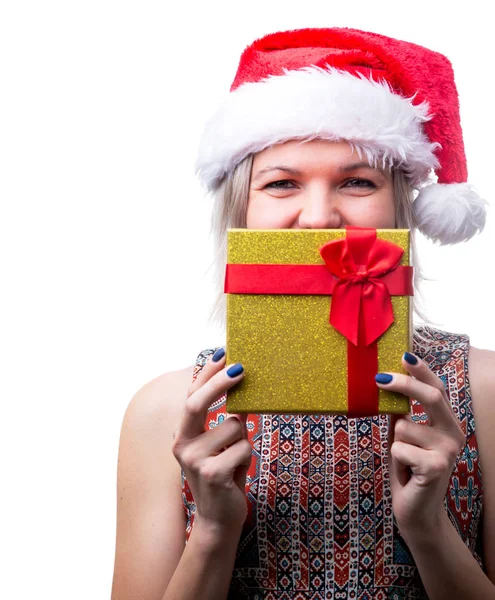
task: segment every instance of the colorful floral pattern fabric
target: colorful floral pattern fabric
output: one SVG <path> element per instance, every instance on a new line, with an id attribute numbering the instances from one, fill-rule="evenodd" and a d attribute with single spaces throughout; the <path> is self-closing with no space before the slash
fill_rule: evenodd
<path id="1" fill-rule="evenodd" d="M 253 447 L 253 458 L 247 480 L 248 515 L 238 549 L 229 598 L 258 600 L 293 599 L 333 600 L 410 599 L 427 598 L 412 557 L 399 533 L 393 517 L 387 458 L 388 417 L 383 415 L 369 418 L 348 419 L 344 416 L 314 415 L 250 415 L 248 419 L 248 435 Z M 482 567 L 481 534 L 482 486 L 467 367 L 469 340 L 464 336 L 448 334 L 431 328 L 416 331 L 414 350 L 443 381 L 453 408 L 466 435 L 466 445 L 460 454 L 451 478 L 445 501 L 449 516 L 459 534 Z M 187 537 L 194 524 L 195 504 L 186 480 L 183 475 L 183 501 L 187 519 Z M 226 418 L 224 396 L 211 407 L 205 424 L 212 429 Z M 420 404 L 412 401 L 412 415 L 417 422 L 426 422 L 426 417 Z M 195 371 L 196 376 L 214 350 L 206 350 L 199 355 Z"/>

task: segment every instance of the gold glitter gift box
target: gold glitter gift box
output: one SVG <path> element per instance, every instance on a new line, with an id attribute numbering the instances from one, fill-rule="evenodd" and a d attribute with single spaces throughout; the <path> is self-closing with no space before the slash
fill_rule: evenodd
<path id="1" fill-rule="evenodd" d="M 403 395 L 380 389 L 376 386 L 374 377 L 377 372 L 405 372 L 401 364 L 401 356 L 411 348 L 411 321 L 412 269 L 409 265 L 409 231 L 349 228 L 336 230 L 259 230 L 229 229 L 225 290 L 227 294 L 227 364 L 241 362 L 246 370 L 243 380 L 228 393 L 227 408 L 230 413 L 336 413 L 358 416 L 381 413 L 409 413 L 409 401 Z"/>

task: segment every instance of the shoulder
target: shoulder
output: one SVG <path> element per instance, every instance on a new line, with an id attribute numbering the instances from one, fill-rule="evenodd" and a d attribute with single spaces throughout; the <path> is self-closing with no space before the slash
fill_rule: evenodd
<path id="1" fill-rule="evenodd" d="M 142 424 L 146 422 L 155 423 L 166 419 L 164 425 L 170 424 L 170 420 L 179 416 L 193 376 L 193 365 L 181 370 L 163 374 L 144 385 L 134 396 L 128 406 L 124 419 L 124 423 L 129 420 L 138 422 Z"/>
<path id="2" fill-rule="evenodd" d="M 161 463 L 169 464 L 172 469 L 176 467 L 171 450 L 174 430 L 178 423 L 192 378 L 193 366 L 182 370 L 163 374 L 143 386 L 134 396 L 128 406 L 123 419 L 121 430 L 119 449 L 118 476 L 120 480 L 131 478 L 135 480 L 162 477 Z"/>
<path id="3" fill-rule="evenodd" d="M 471 346 L 469 350 L 469 371 L 470 385 L 473 397 L 477 404 L 483 404 L 493 402 L 495 397 L 495 352 L 489 350 L 479 349 Z"/>
<path id="4" fill-rule="evenodd" d="M 470 389 L 473 409 L 476 425 L 476 430 L 478 441 L 482 454 L 486 454 L 489 448 L 495 463 L 495 438 L 491 432 L 495 426 L 495 412 L 493 408 L 495 405 L 495 352 L 476 348 L 471 346 L 469 350 L 468 367 Z"/>

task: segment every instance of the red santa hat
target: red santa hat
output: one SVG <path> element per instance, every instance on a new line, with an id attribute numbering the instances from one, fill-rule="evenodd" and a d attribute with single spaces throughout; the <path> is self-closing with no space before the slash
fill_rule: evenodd
<path id="1" fill-rule="evenodd" d="M 458 97 L 451 63 L 443 55 L 417 45 L 376 34 L 351 29 L 334 28 L 288 31 L 268 35 L 256 41 L 243 52 L 231 92 L 207 124 L 200 145 L 197 166 L 200 179 L 209 190 L 215 190 L 223 179 L 247 156 L 273 145 L 294 139 L 346 140 L 373 165 L 402 168 L 413 187 L 419 190 L 413 206 L 419 229 L 431 239 L 446 244 L 467 240 L 483 228 L 485 221 L 485 203 L 467 182 L 467 168 L 460 121 Z"/>

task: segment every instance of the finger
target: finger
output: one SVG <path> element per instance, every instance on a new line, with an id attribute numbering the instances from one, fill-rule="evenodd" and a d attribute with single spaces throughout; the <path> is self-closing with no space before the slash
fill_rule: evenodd
<path id="1" fill-rule="evenodd" d="M 394 437 L 394 441 L 399 441 L 419 447 L 428 450 L 434 449 L 440 447 L 445 437 L 445 434 L 440 434 L 437 429 L 430 427 L 425 427 L 406 418 L 398 420 L 395 424 Z"/>
<path id="2" fill-rule="evenodd" d="M 443 395 L 448 408 L 454 416 L 454 417 L 457 422 L 457 418 L 455 414 L 443 382 L 438 376 L 433 373 L 426 363 L 413 354 L 406 352 L 402 358 L 402 363 L 408 372 L 417 379 L 439 389 Z"/>
<path id="3" fill-rule="evenodd" d="M 225 365 L 225 348 L 220 347 L 211 355 L 203 367 L 199 372 L 195 380 L 191 384 L 188 391 L 188 396 L 189 396 L 202 386 L 205 382 L 222 369 Z"/>
<path id="4" fill-rule="evenodd" d="M 388 446 L 387 447 L 389 453 L 392 444 L 396 437 L 396 432 L 397 423 L 402 420 L 409 421 L 407 422 L 412 422 L 412 418 L 410 414 L 389 414 L 389 423 L 387 439 Z"/>
<path id="5" fill-rule="evenodd" d="M 389 471 L 392 488 L 396 484 L 402 487 L 406 485 L 409 480 L 411 475 L 409 467 L 403 465 L 392 457 L 391 450 L 392 446 L 396 439 L 396 430 L 398 422 L 410 418 L 410 415 L 404 415 L 390 414 L 389 417 L 388 442 L 388 455 L 390 468 Z"/>
<path id="6" fill-rule="evenodd" d="M 440 378 L 434 374 L 424 361 L 412 353 L 406 352 L 402 358 L 402 363 L 405 369 L 414 377 L 419 380 L 440 390 L 447 402 L 448 398 L 444 384 Z"/>
<path id="7" fill-rule="evenodd" d="M 236 468 L 234 472 L 233 479 L 237 486 L 242 489 L 246 484 L 246 480 L 248 471 L 251 463 L 252 457 L 252 450 L 249 456 L 250 457 L 246 457 L 246 461 Z"/>
<path id="8" fill-rule="evenodd" d="M 231 413 L 228 418 L 233 418 L 238 419 L 242 426 L 242 432 L 244 439 L 248 439 L 247 425 L 247 421 L 248 415 L 247 413 Z"/>
<path id="9" fill-rule="evenodd" d="M 215 374 L 204 382 L 202 386 L 195 390 L 186 400 L 183 413 L 176 440 L 180 437 L 182 439 L 193 439 L 204 432 L 204 426 L 208 409 L 211 404 L 242 379 L 244 375 L 243 367 L 240 362 L 225 368 Z"/>
<path id="10" fill-rule="evenodd" d="M 406 375 L 394 373 L 379 373 L 376 377 L 377 384 L 380 388 L 399 392 L 411 398 L 414 398 L 421 403 L 427 415 L 430 425 L 434 426 L 438 425 L 450 430 L 456 421 L 455 416 L 449 404 L 445 398 L 445 391 L 412 377 Z"/>
<path id="11" fill-rule="evenodd" d="M 234 472 L 233 479 L 237 486 L 242 489 L 245 486 L 247 473 L 251 464 L 252 458 L 252 446 L 247 440 L 243 440 L 235 446 L 240 445 L 240 447 L 236 449 L 235 455 L 239 463 Z"/>
<path id="12" fill-rule="evenodd" d="M 413 471 L 418 470 L 421 464 L 423 466 L 427 458 L 426 451 L 424 449 L 399 441 L 395 441 L 390 449 L 391 455 L 394 460 L 399 462 L 402 467 L 407 467 Z"/>
<path id="13" fill-rule="evenodd" d="M 246 478 L 253 456 L 253 448 L 250 442 L 246 438 L 240 442 L 244 445 L 244 451 L 242 454 L 242 449 L 239 449 L 238 457 L 239 463 L 238 467 L 235 469 L 233 478 L 237 486 L 242 489 L 246 486 Z"/>
<path id="14" fill-rule="evenodd" d="M 397 421 L 404 417 L 401 415 L 393 414 L 389 414 L 389 423 L 387 439 L 388 443 L 388 450 L 390 453 L 390 449 L 393 442 L 395 438 L 395 430 Z"/>
<path id="15" fill-rule="evenodd" d="M 408 483 L 411 477 L 411 471 L 409 467 L 403 464 L 394 457 L 391 452 L 391 448 L 390 447 L 389 466 L 389 473 L 392 490 L 396 484 L 403 487 Z"/>
<path id="16" fill-rule="evenodd" d="M 235 418 L 227 418 L 221 423 L 210 430 L 205 431 L 202 435 L 198 437 L 192 442 L 191 451 L 195 453 L 199 453 L 205 457 L 215 455 L 219 453 L 243 438 L 245 439 L 243 432 L 245 428 L 241 422 Z"/>
<path id="17" fill-rule="evenodd" d="M 232 480 L 242 483 L 242 475 L 244 472 L 244 480 L 252 458 L 252 446 L 247 440 L 241 439 L 221 453 L 208 459 L 203 468 L 203 473 L 208 472 L 208 478 L 212 484 L 222 484 Z M 238 476 L 238 481 L 234 480 Z"/>
<path id="18" fill-rule="evenodd" d="M 418 478 L 418 482 L 424 484 L 446 475 L 450 475 L 455 465 L 455 455 L 448 453 L 429 451 L 397 440 L 392 446 L 391 451 L 392 457 L 403 465 L 409 467 L 413 475 Z"/>

